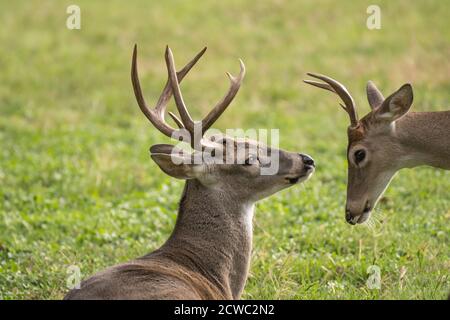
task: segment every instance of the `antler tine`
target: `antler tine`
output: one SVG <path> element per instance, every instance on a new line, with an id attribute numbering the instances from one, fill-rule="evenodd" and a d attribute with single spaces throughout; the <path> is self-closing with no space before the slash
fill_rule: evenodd
<path id="1" fill-rule="evenodd" d="M 344 85 L 333 79 L 329 77 L 323 75 L 311 73 L 306 73 L 310 76 L 322 80 L 327 84 L 321 84 L 315 81 L 305 80 L 305 82 L 314 86 L 334 92 L 341 98 L 345 105 L 341 105 L 346 111 L 350 118 L 351 126 L 355 128 L 358 124 L 358 119 L 355 106 L 355 103 L 352 97 Z"/>
<path id="2" fill-rule="evenodd" d="M 246 70 L 243 61 L 239 58 L 240 66 L 240 74 L 236 77 L 232 76 L 231 74 L 227 72 L 227 76 L 229 77 L 230 81 L 230 86 L 228 91 L 221 101 L 219 101 L 216 105 L 208 114 L 202 121 L 202 133 L 206 132 L 214 123 L 221 115 L 229 105 L 236 95 L 239 89 L 243 79 L 245 75 Z"/>
<path id="3" fill-rule="evenodd" d="M 332 91 L 330 92 L 336 93 L 334 89 L 329 85 L 328 84 L 315 81 L 309 80 L 303 80 L 303 82 L 304 82 L 311 85 L 327 90 Z"/>
<path id="4" fill-rule="evenodd" d="M 186 64 L 184 68 L 177 72 L 176 73 L 178 81 L 178 83 L 182 83 L 181 82 L 185 76 L 203 55 L 207 49 L 207 47 L 204 47 L 191 61 Z M 172 90 L 170 80 L 170 78 L 168 78 L 162 94 L 159 99 L 157 106 L 164 106 L 164 107 L 159 109 L 163 109 L 161 113 L 162 117 L 164 117 L 164 115 L 165 107 L 167 103 L 170 99 L 172 95 Z"/>
<path id="5" fill-rule="evenodd" d="M 139 106 L 141 110 L 151 123 L 160 131 L 167 136 L 171 137 L 171 135 L 176 130 L 164 122 L 164 120 L 154 111 L 156 110 L 149 109 L 147 105 L 143 96 L 138 75 L 137 66 L 137 44 L 134 47 L 132 59 L 131 78 L 136 99 Z M 160 101 L 164 99 L 165 90 L 164 90 L 160 99 Z"/>
<path id="6" fill-rule="evenodd" d="M 184 128 L 184 126 L 182 122 L 174 113 L 170 112 L 168 112 L 168 113 L 179 128 Z"/>
<path id="7" fill-rule="evenodd" d="M 177 108 L 181 118 L 181 121 L 193 138 L 194 134 L 194 122 L 191 117 L 184 102 L 181 92 L 178 79 L 176 73 L 175 69 L 175 65 L 173 55 L 171 50 L 167 45 L 166 50 L 165 57 L 170 83 L 174 97 Z"/>
<path id="8" fill-rule="evenodd" d="M 132 61 L 131 76 L 134 91 L 139 107 L 144 114 L 156 128 L 170 138 L 175 130 L 176 130 L 165 122 L 165 115 L 164 115 L 167 104 L 172 95 L 172 91 L 169 78 L 162 92 L 154 109 L 149 109 L 143 96 L 139 80 L 137 68 L 137 45 L 134 46 Z M 180 82 L 201 57 L 203 55 L 207 48 L 205 47 L 182 69 L 178 72 L 176 74 L 179 83 Z"/>

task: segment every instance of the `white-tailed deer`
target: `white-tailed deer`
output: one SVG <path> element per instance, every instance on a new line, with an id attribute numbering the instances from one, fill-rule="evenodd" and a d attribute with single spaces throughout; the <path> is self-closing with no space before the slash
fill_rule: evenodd
<path id="1" fill-rule="evenodd" d="M 313 77 L 321 80 L 325 83 L 308 80 L 303 80 L 308 84 L 331 91 L 339 96 L 344 102 L 343 108 L 348 114 L 350 118 L 350 125 L 348 129 L 348 146 L 347 150 L 348 166 L 348 178 L 346 212 L 346 221 L 351 224 L 362 223 L 368 219 L 372 210 L 397 171 L 403 168 L 410 168 L 423 165 L 450 170 L 450 111 L 430 112 L 409 112 L 413 99 L 413 92 L 410 84 L 406 84 L 385 99 L 381 93 L 370 80 L 367 85 L 367 98 L 372 111 L 359 120 L 356 112 L 354 100 L 344 86 L 335 80 L 323 75 L 307 73 Z"/>
<path id="2" fill-rule="evenodd" d="M 80 288 L 69 292 L 65 299 L 237 299 L 241 296 L 247 277 L 252 245 L 252 221 L 255 202 L 279 191 L 309 178 L 314 170 L 314 161 L 307 155 L 269 148 L 254 141 L 223 136 L 215 140 L 204 138 L 194 142 L 196 128 L 200 128 L 199 137 L 218 119 L 233 99 L 239 88 L 246 71 L 241 60 L 241 72 L 236 78 L 230 75 L 231 85 L 227 94 L 204 119 L 198 122 L 192 120 L 181 94 L 179 83 L 206 50 L 204 49 L 180 71 L 176 72 L 171 50 L 166 48 L 165 58 L 169 76 L 165 87 L 154 109 L 149 109 L 144 100 L 138 78 L 135 46 L 132 61 L 132 83 L 138 104 L 144 114 L 157 129 L 169 137 L 180 136 L 191 139 L 192 153 L 182 153 L 176 146 L 165 144 L 153 145 L 150 149 L 151 157 L 164 172 L 173 177 L 186 180 L 175 227 L 169 239 L 157 250 L 137 259 L 111 267 L 83 281 Z M 170 114 L 180 129 L 173 128 L 164 119 L 165 110 L 172 93 L 181 119 Z M 224 160 L 228 157 L 223 163 L 205 160 L 193 164 L 192 159 L 203 153 L 206 147 L 213 154 Z M 279 161 L 278 171 L 273 175 L 262 175 L 261 171 L 263 167 L 270 165 L 270 161 Z M 277 153 L 277 158 L 270 156 Z"/>

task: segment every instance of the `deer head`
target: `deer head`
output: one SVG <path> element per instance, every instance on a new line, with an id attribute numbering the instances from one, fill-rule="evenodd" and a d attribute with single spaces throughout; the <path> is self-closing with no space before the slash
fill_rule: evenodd
<path id="1" fill-rule="evenodd" d="M 310 80 L 303 80 L 308 84 L 330 91 L 338 95 L 344 103 L 341 107 L 348 113 L 350 120 L 350 125 L 347 130 L 348 140 L 347 154 L 348 164 L 348 176 L 346 214 L 346 221 L 352 225 L 365 222 L 394 175 L 400 168 L 404 166 L 404 162 L 396 161 L 407 154 L 399 142 L 396 132 L 396 122 L 409 111 L 413 100 L 413 94 L 411 84 L 406 84 L 385 99 L 381 93 L 370 80 L 367 85 L 367 96 L 371 111 L 361 119 L 358 119 L 354 100 L 345 87 L 335 80 L 323 75 L 307 73 L 312 77 L 322 80 L 324 82 L 318 82 Z"/>
<path id="2" fill-rule="evenodd" d="M 210 128 L 230 104 L 239 89 L 245 74 L 245 65 L 240 59 L 240 74 L 235 77 L 227 73 L 231 83 L 228 92 L 213 108 L 205 118 L 200 121 L 192 120 L 182 96 L 179 84 L 189 71 L 205 52 L 206 48 L 199 52 L 184 68 L 176 73 L 174 59 L 170 48 L 166 47 L 165 58 L 168 71 L 168 80 L 154 109 L 149 109 L 144 99 L 139 82 L 137 70 L 137 49 L 135 45 L 133 54 L 131 75 L 134 90 L 139 107 L 152 124 L 161 132 L 174 139 L 189 142 L 192 148 L 192 152 L 187 152 L 174 145 L 164 144 L 153 145 L 150 149 L 151 157 L 161 169 L 165 173 L 178 179 L 195 180 L 211 189 L 219 190 L 245 202 L 252 202 L 268 196 L 280 190 L 307 179 L 314 171 L 314 161 L 307 155 L 271 148 L 253 140 L 233 138 L 223 135 L 216 135 L 208 138 L 204 137 L 206 130 Z M 164 117 L 167 103 L 173 94 L 180 117 L 168 112 L 179 128 L 175 129 L 166 122 Z M 263 168 L 273 165 L 272 161 L 278 161 L 278 170 L 271 175 L 260 174 Z"/>

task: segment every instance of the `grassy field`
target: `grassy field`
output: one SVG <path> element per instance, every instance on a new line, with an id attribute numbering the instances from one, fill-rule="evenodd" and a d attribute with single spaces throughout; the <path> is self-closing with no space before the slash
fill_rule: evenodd
<path id="1" fill-rule="evenodd" d="M 355 97 L 361 115 L 368 111 L 364 88 L 367 80 L 373 79 L 386 95 L 407 82 L 412 82 L 415 92 L 414 111 L 449 109 L 450 93 L 450 9 L 447 1 L 376 1 L 382 11 L 382 29 L 373 31 L 366 29 L 367 7 L 375 1 L 164 1 L 76 1 L 81 8 L 81 30 L 67 30 L 66 25 L 66 7 L 74 1 L 13 1 L 0 0 L 0 299 L 61 299 L 65 293 L 68 265 L 80 266 L 83 278 L 107 266 L 142 255 L 160 246 L 172 231 L 183 183 L 165 176 L 148 157 L 149 145 L 170 141 L 152 127 L 138 109 L 132 90 L 129 73 L 133 44 L 138 42 L 141 80 L 148 101 L 153 104 L 166 80 L 166 71 L 163 58 L 164 46 L 169 43 L 180 66 L 205 45 L 209 47 L 205 56 L 183 84 L 184 95 L 196 119 L 206 113 L 229 86 L 224 71 L 238 73 L 238 58 L 243 58 L 247 67 L 247 76 L 237 98 L 217 124 L 217 128 L 281 128 L 281 148 L 310 153 L 319 164 L 315 175 L 304 185 L 289 189 L 258 204 L 254 222 L 254 249 L 250 274 L 243 298 L 252 299 L 444 299 L 450 290 L 450 172 L 424 168 L 401 171 L 389 188 L 370 225 L 352 227 L 345 222 L 346 162 L 345 158 L 347 115 L 339 108 L 335 97 L 302 84 L 301 80 L 308 70 L 328 74 L 344 82 Z M 380 266 L 381 289 L 369 289 L 366 285 L 370 265 Z"/>

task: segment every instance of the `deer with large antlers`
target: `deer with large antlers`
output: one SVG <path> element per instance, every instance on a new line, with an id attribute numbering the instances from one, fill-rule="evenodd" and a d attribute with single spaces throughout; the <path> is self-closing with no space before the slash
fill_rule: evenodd
<path id="1" fill-rule="evenodd" d="M 134 91 L 139 107 L 151 123 L 166 136 L 190 142 L 194 151 L 187 153 L 172 145 L 162 144 L 153 145 L 150 149 L 151 157 L 164 172 L 173 177 L 186 180 L 175 227 L 169 239 L 157 250 L 137 259 L 111 267 L 83 281 L 80 289 L 72 289 L 65 299 L 237 299 L 241 296 L 247 277 L 252 245 L 252 221 L 255 202 L 309 178 L 315 169 L 314 161 L 307 155 L 270 148 L 252 140 L 222 136 L 214 139 L 203 137 L 204 133 L 220 116 L 232 101 L 240 86 L 245 72 L 244 64 L 240 60 L 241 70 L 237 77 L 229 76 L 231 85 L 226 95 L 203 120 L 196 122 L 192 120 L 181 94 L 179 83 L 204 53 L 204 49 L 180 71 L 176 72 L 171 50 L 167 47 L 165 57 L 168 73 L 168 80 L 154 109 L 149 109 L 143 97 L 137 73 L 137 51 L 135 46 L 133 54 L 131 75 Z M 164 120 L 166 105 L 173 94 L 180 118 L 170 113 L 179 128 L 175 129 Z M 274 161 L 278 161 L 277 171 L 271 175 L 262 174 L 262 170 Z M 222 162 L 200 157 L 207 150 Z M 192 158 L 204 160 L 193 163 Z"/>
<path id="2" fill-rule="evenodd" d="M 346 221 L 352 225 L 365 222 L 397 171 L 403 168 L 409 168 L 424 165 L 450 170 L 450 111 L 430 112 L 409 112 L 413 101 L 413 92 L 410 84 L 406 84 L 385 99 L 373 82 L 369 81 L 366 88 L 367 96 L 371 111 L 362 118 L 358 119 L 354 100 L 345 87 L 334 79 L 323 75 L 308 73 L 311 77 L 324 81 L 303 80 L 308 84 L 330 91 L 338 95 L 344 103 L 343 108 L 348 114 L 350 119 L 350 125 L 347 130 L 348 140 L 347 156 L 348 160 L 348 178 L 346 212 Z"/>

